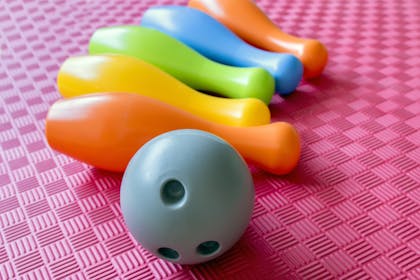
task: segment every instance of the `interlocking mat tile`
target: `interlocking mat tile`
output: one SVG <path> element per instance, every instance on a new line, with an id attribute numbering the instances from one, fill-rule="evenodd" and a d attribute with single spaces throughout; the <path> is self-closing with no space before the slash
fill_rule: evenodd
<path id="1" fill-rule="evenodd" d="M 420 165 L 420 2 L 416 0 L 393 1 L 389 0 L 257 1 L 258 5 L 285 31 L 303 37 L 314 37 L 325 43 L 329 50 L 330 60 L 323 76 L 309 82 L 302 82 L 296 93 L 286 99 L 275 97 L 270 107 L 274 119 L 292 122 L 300 132 L 303 144 L 302 158 L 297 169 L 291 175 L 275 177 L 252 167 L 256 190 L 255 208 L 251 223 L 243 237 L 233 249 L 217 260 L 197 266 L 179 266 L 157 259 L 145 251 L 130 235 L 124 223 L 119 204 L 120 174 L 111 174 L 83 164 L 50 149 L 44 137 L 45 117 L 50 105 L 59 98 L 55 82 L 58 67 L 68 56 L 87 53 L 88 38 L 96 28 L 110 25 L 138 23 L 144 10 L 156 4 L 187 4 L 182 0 L 0 0 L 0 278 L 47 279 L 331 279 L 420 279 Z"/>

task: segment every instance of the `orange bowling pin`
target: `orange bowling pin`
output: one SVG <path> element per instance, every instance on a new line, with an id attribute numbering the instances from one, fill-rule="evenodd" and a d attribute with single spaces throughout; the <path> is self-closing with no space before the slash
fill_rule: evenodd
<path id="1" fill-rule="evenodd" d="M 123 172 L 132 157 L 142 145 L 151 139 L 163 133 L 178 129 L 199 129 L 215 134 L 229 142 L 238 150 L 246 160 L 255 164 L 267 171 L 276 174 L 285 174 L 289 172 L 297 165 L 300 154 L 300 143 L 298 134 L 293 126 L 284 122 L 279 122 L 261 126 L 245 127 L 228 126 L 209 121 L 155 99 L 140 95 L 125 93 L 106 93 L 102 94 L 94 94 L 59 100 L 50 108 L 46 120 L 46 137 L 50 146 L 54 149 L 81 161 L 106 170 Z"/>
<path id="2" fill-rule="evenodd" d="M 304 77 L 309 78 L 320 76 L 327 62 L 328 58 L 327 50 L 323 44 L 317 40 L 300 38 L 288 34 L 280 30 L 252 0 L 190 0 L 188 6 L 198 9 L 210 15 L 225 25 L 243 39 L 256 46 L 268 50 L 278 52 L 286 52 L 294 55 L 300 59 L 304 67 Z"/>

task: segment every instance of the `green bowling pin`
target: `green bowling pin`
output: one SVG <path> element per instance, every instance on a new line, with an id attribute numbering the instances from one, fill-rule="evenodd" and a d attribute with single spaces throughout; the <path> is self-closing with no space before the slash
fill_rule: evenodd
<path id="1" fill-rule="evenodd" d="M 269 104 L 275 90 L 275 82 L 271 75 L 265 70 L 261 68 L 251 67 L 234 67 L 221 64 L 208 59 L 189 47 L 174 38 L 159 31 L 139 26 L 117 26 L 113 27 L 102 28 L 95 31 L 90 40 L 89 49 L 90 54 L 117 53 L 132 56 L 152 64 L 193 88 L 202 91 L 214 93 L 223 97 L 234 98 L 247 98 L 251 97 L 261 99 L 264 103 Z"/>

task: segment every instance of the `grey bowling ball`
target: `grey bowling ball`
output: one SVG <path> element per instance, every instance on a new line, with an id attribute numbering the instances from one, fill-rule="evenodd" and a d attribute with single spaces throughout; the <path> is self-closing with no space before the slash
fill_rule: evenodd
<path id="1" fill-rule="evenodd" d="M 176 130 L 161 135 L 146 143 L 132 158 L 124 174 L 121 189 L 121 206 L 123 215 L 129 230 L 136 240 L 147 250 L 158 257 L 175 263 L 186 264 L 194 264 L 208 261 L 221 255 L 233 246 L 239 239 L 245 230 L 251 217 L 254 203 L 254 187 L 251 175 L 245 162 L 233 147 L 222 139 L 206 132 L 195 130 Z"/>

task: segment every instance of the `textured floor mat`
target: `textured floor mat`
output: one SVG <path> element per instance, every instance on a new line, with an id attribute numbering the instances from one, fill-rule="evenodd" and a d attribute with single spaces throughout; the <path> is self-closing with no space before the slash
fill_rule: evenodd
<path id="1" fill-rule="evenodd" d="M 88 39 L 96 28 L 109 25 L 138 23 L 145 9 L 156 4 L 186 4 L 186 1 L 151 1 L 0 0 L 0 278 L 49 279 L 116 279 L 349 279 L 420 279 L 420 165 L 420 2 L 415 0 L 389 1 L 385 0 L 357 1 L 332 0 L 256 1 L 282 29 L 293 34 L 321 39 L 329 48 L 330 60 L 323 76 L 310 82 L 302 82 L 295 94 L 284 100 L 277 96 L 270 106 L 274 120 L 285 120 L 294 124 L 302 135 L 303 153 L 299 167 L 289 176 L 276 177 L 252 168 L 256 188 L 256 201 L 252 221 L 240 242 L 224 256 L 207 264 L 192 266 L 178 266 L 156 259 L 135 242 L 126 230 L 119 205 L 119 187 L 121 175 L 100 171 L 51 150 L 44 139 L 44 120 L 49 107 L 59 96 L 55 83 L 58 68 L 67 56 L 86 53 Z"/>

